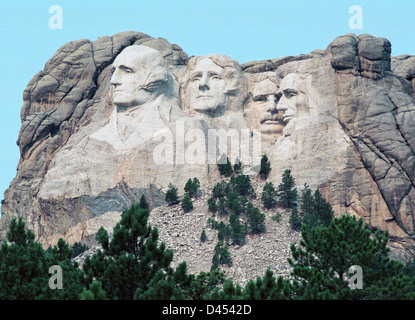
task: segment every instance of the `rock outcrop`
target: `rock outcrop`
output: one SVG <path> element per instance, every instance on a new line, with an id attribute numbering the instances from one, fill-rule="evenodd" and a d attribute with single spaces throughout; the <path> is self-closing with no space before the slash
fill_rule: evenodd
<path id="1" fill-rule="evenodd" d="M 16 176 L 5 193 L 0 224 L 0 237 L 4 237 L 11 217 L 21 216 L 35 233 L 38 240 L 47 245 L 62 237 L 71 242 L 81 241 L 90 242 L 100 225 L 112 225 L 122 211 L 145 195 L 154 209 L 164 205 L 164 193 L 169 183 L 175 184 L 181 193 L 188 178 L 198 177 L 203 187 L 218 178 L 217 159 L 225 152 L 234 163 L 236 157 L 241 158 L 246 174 L 255 174 L 260 156 L 264 152 L 270 157 L 272 170 L 269 179 L 278 184 L 285 169 L 291 169 L 299 187 L 306 183 L 312 188 L 318 188 L 334 208 L 336 215 L 351 214 L 362 218 L 375 230 L 389 230 L 393 252 L 401 259 L 413 256 L 415 211 L 415 57 L 408 55 L 391 57 L 391 45 L 388 40 L 367 35 L 346 34 L 337 38 L 324 50 L 315 50 L 309 54 L 251 62 L 240 65 L 229 57 L 217 54 L 191 58 L 177 45 L 136 32 L 125 32 L 93 41 L 85 40 L 73 41 L 61 47 L 40 72 L 33 77 L 23 94 L 24 102 L 21 112 L 22 125 L 17 142 L 21 153 Z M 131 46 L 152 48 L 148 52 L 161 61 L 150 68 L 148 63 L 128 64 L 133 58 L 118 63 Z M 126 80 L 135 92 L 135 100 L 124 101 L 126 90 L 122 85 Z M 137 59 L 144 59 L 144 53 L 138 53 Z"/>

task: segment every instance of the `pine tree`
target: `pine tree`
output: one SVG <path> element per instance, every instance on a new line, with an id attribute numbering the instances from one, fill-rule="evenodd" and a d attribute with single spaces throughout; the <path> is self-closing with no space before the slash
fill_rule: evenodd
<path id="1" fill-rule="evenodd" d="M 218 199 L 226 196 L 226 193 L 227 185 L 225 181 L 221 181 L 217 183 L 216 183 L 213 188 L 212 191 L 212 197 L 216 199 Z"/>
<path id="2" fill-rule="evenodd" d="M 207 241 L 208 240 L 207 237 L 206 232 L 207 231 L 203 230 L 200 237 L 200 241 L 203 242 Z"/>
<path id="3" fill-rule="evenodd" d="M 178 189 L 174 185 L 170 183 L 166 192 L 165 196 L 165 200 L 168 204 L 170 206 L 179 203 L 178 194 Z"/>
<path id="4" fill-rule="evenodd" d="M 266 231 L 265 220 L 265 216 L 264 214 L 260 212 L 259 208 L 255 207 L 251 205 L 250 207 L 248 204 L 247 209 L 247 213 L 249 229 L 252 234 L 257 234 L 262 233 Z"/>
<path id="5" fill-rule="evenodd" d="M 211 197 L 212 198 L 209 198 L 207 202 L 208 206 L 208 208 L 209 212 L 215 213 L 219 210 L 218 209 L 215 198 Z"/>
<path id="6" fill-rule="evenodd" d="M 366 300 L 375 299 L 415 299 L 415 279 L 405 275 L 402 263 L 389 258 L 387 245 L 389 236 L 387 230 L 383 234 L 378 231 L 372 236 L 368 225 L 363 225 L 363 219 L 356 220 L 354 216 L 344 216 L 333 219 L 329 226 L 319 226 L 312 228 L 303 227 L 301 231 L 302 237 L 299 248 L 295 244 L 291 244 L 292 257 L 287 260 L 292 267 L 294 279 L 292 285 L 294 295 L 301 299 L 362 299 Z M 349 285 L 349 274 L 351 266 L 358 266 L 362 268 L 363 282 L 362 288 L 352 290 Z"/>
<path id="7" fill-rule="evenodd" d="M 234 173 L 237 174 L 241 174 L 242 172 L 242 164 L 238 157 L 235 161 L 233 168 Z"/>
<path id="8" fill-rule="evenodd" d="M 139 205 L 140 208 L 145 209 L 149 209 L 149 205 L 146 198 L 144 194 L 142 194 L 140 198 Z"/>
<path id="9" fill-rule="evenodd" d="M 227 156 L 223 154 L 220 159 L 218 164 L 217 165 L 218 169 L 220 174 L 226 176 L 224 177 L 229 177 L 232 175 L 233 171 L 232 166 L 230 162 L 228 157 Z M 226 158 L 226 160 L 225 161 L 225 156 Z"/>
<path id="10" fill-rule="evenodd" d="M 291 174 L 291 170 L 287 169 L 286 169 L 283 174 L 282 178 L 282 182 L 278 185 L 277 192 L 278 199 L 280 204 L 288 208 L 294 208 L 296 205 L 297 199 L 298 197 L 297 188 L 295 188 L 295 180 Z"/>
<path id="11" fill-rule="evenodd" d="M 277 192 L 272 182 L 266 182 L 263 188 L 263 190 L 261 198 L 263 204 L 265 208 L 270 209 L 276 206 L 277 202 L 276 198 L 277 194 Z"/>
<path id="12" fill-rule="evenodd" d="M 230 226 L 231 230 L 231 240 L 232 238 L 234 244 L 239 245 L 244 245 L 246 242 L 246 231 L 244 227 L 241 223 L 238 217 L 235 213 L 231 213 L 229 219 Z"/>
<path id="13" fill-rule="evenodd" d="M 262 179 L 266 180 L 268 177 L 270 170 L 271 172 L 270 162 L 268 161 L 268 157 L 265 155 L 263 155 L 261 159 L 260 169 L 259 174 Z"/>
<path id="14" fill-rule="evenodd" d="M 182 200 L 181 206 L 185 213 L 192 211 L 190 210 L 193 210 L 193 204 L 191 199 L 189 195 L 187 194 L 185 194 Z"/>
<path id="15" fill-rule="evenodd" d="M 293 230 L 298 231 L 301 229 L 302 224 L 302 220 L 298 212 L 298 210 L 297 208 L 293 208 L 291 212 L 289 222 L 290 225 Z"/>
<path id="16" fill-rule="evenodd" d="M 92 256 L 88 256 L 84 261 L 83 268 L 85 275 L 85 281 L 91 285 L 93 281 L 99 281 L 102 285 L 102 289 L 108 299 L 114 299 L 129 300 L 134 298 L 136 294 L 140 296 L 144 295 L 147 290 L 150 290 L 149 284 L 157 275 L 159 281 L 161 276 L 167 283 L 171 283 L 172 269 L 170 265 L 173 258 L 173 252 L 165 247 L 164 243 L 158 244 L 158 232 L 157 228 L 153 228 L 147 224 L 149 213 L 148 209 L 142 209 L 137 205 L 132 205 L 130 208 L 122 213 L 120 222 L 118 222 L 114 228 L 111 241 L 105 235 L 106 231 L 103 231 L 100 238 L 103 241 L 100 243 L 104 250 L 100 250 Z"/>

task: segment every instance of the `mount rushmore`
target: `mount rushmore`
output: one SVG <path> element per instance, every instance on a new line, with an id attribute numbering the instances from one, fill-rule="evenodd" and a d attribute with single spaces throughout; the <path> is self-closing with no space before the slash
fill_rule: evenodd
<path id="1" fill-rule="evenodd" d="M 250 62 L 242 64 L 222 54 L 189 57 L 178 45 L 137 32 L 124 32 L 92 40 L 79 40 L 66 43 L 46 62 L 44 69 L 32 78 L 24 91 L 21 112 L 22 123 L 17 142 L 20 149 L 20 159 L 15 177 L 6 191 L 1 205 L 0 236 L 4 240 L 8 224 L 13 217 L 20 216 L 43 244 L 51 244 L 61 236 L 67 239 L 70 229 L 109 212 L 121 212 L 145 195 L 153 208 L 164 204 L 164 194 L 170 182 L 178 185 L 180 191 L 189 178 L 197 177 L 203 183 L 220 177 L 216 164 L 224 153 L 233 162 L 241 160 L 245 174 L 256 174 L 261 155 L 266 154 L 270 160 L 272 169 L 268 179 L 277 185 L 285 169 L 290 169 L 299 187 L 306 183 L 312 188 L 319 188 L 324 197 L 331 203 L 336 215 L 348 214 L 360 217 L 374 230 L 389 230 L 391 247 L 409 254 L 415 243 L 415 56 L 405 55 L 391 57 L 391 44 L 387 39 L 366 35 L 347 34 L 334 39 L 325 50 L 317 49 L 308 54 Z M 82 241 L 88 230 L 84 234 L 69 241 Z"/>

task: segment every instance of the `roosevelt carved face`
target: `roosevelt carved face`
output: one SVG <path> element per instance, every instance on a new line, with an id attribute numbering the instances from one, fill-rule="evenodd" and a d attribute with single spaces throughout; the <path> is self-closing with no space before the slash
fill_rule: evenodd
<path id="1" fill-rule="evenodd" d="M 284 77 L 281 82 L 280 87 L 278 91 L 278 95 L 279 99 L 277 106 L 277 110 L 283 114 L 283 120 L 286 125 L 295 118 L 299 118 L 305 111 L 307 107 L 307 98 L 304 92 L 301 88 L 302 86 L 301 80 L 296 74 L 292 73 Z"/>
<path id="2" fill-rule="evenodd" d="M 267 78 L 256 84 L 252 92 L 252 97 L 250 102 L 245 109 L 245 115 L 247 122 L 251 129 L 260 129 L 262 133 L 276 135 L 276 136 L 281 135 L 285 124 L 282 120 L 282 114 L 278 112 L 277 107 L 278 100 L 277 89 L 275 82 Z"/>
<path id="3" fill-rule="evenodd" d="M 144 104 L 154 99 L 160 95 L 163 86 L 167 80 L 167 67 L 163 58 L 159 52 L 151 48 L 143 46 L 134 45 L 124 49 L 117 57 L 113 63 L 112 69 L 113 73 L 110 82 L 113 87 L 113 102 L 117 107 L 119 111 Z"/>
<path id="4" fill-rule="evenodd" d="M 201 112 L 215 112 L 225 107 L 226 101 L 226 81 L 223 68 L 214 63 L 211 59 L 205 58 L 197 63 L 195 67 L 190 74 L 189 91 L 189 102 L 191 107 L 195 110 Z"/>

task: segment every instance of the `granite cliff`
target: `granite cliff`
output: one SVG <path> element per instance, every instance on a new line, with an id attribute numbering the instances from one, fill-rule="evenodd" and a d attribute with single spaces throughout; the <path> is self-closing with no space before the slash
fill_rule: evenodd
<path id="1" fill-rule="evenodd" d="M 190 58 L 178 45 L 137 32 L 125 32 L 92 41 L 84 40 L 73 41 L 62 46 L 46 63 L 44 69 L 33 77 L 24 91 L 21 112 L 22 125 L 17 142 L 20 149 L 20 159 L 16 176 L 5 193 L 1 210 L 0 237 L 4 238 L 10 219 L 19 215 L 35 233 L 38 240 L 47 245 L 62 237 L 71 242 L 90 241 L 101 224 L 109 228 L 117 221 L 118 214 L 145 194 L 153 208 L 163 208 L 165 190 L 171 181 L 182 191 L 186 180 L 197 176 L 202 186 L 218 179 L 217 160 L 223 152 L 233 160 L 241 158 L 245 173 L 255 175 L 260 154 L 266 153 L 271 161 L 272 170 L 268 179 L 278 185 L 284 169 L 291 169 L 299 187 L 307 182 L 313 189 L 318 188 L 334 208 L 336 215 L 349 214 L 361 217 L 375 230 L 389 230 L 393 251 L 400 258 L 411 257 L 414 243 L 415 196 L 415 56 L 406 55 L 391 57 L 391 44 L 387 39 L 364 35 L 347 34 L 334 39 L 325 50 L 316 50 L 308 54 L 245 63 L 241 65 L 230 58 L 219 54 Z"/>

